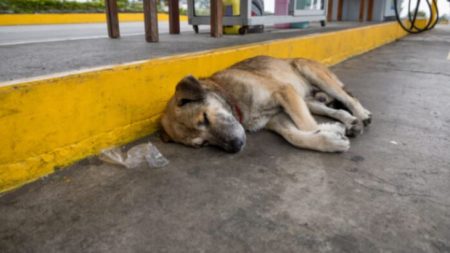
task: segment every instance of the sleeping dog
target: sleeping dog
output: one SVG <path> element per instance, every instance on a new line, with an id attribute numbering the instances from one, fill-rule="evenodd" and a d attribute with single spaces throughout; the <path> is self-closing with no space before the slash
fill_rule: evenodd
<path id="1" fill-rule="evenodd" d="M 187 76 L 178 83 L 175 94 L 170 100 L 161 119 L 163 140 L 170 140 L 190 146 L 197 147 L 208 145 L 217 146 L 234 153 L 242 150 L 246 141 L 246 131 L 255 131 L 266 129 L 276 132 L 295 147 L 327 152 L 345 152 L 351 147 L 347 136 L 355 136 L 362 133 L 365 126 L 371 123 L 371 113 L 361 105 L 359 101 L 344 89 L 344 84 L 325 66 L 315 61 L 304 59 L 281 59 L 265 56 L 258 56 L 238 63 L 207 78 L 198 79 L 192 76 Z M 317 123 L 312 114 L 330 117 L 342 123 Z"/>

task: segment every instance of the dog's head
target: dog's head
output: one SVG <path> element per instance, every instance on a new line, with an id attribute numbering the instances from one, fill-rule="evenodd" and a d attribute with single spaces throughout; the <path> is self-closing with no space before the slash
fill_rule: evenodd
<path id="1" fill-rule="evenodd" d="M 162 138 L 166 141 L 172 141 L 195 147 L 201 147 L 207 145 L 217 146 L 229 152 L 235 153 L 240 151 L 245 144 L 246 138 L 245 131 L 243 127 L 234 116 L 231 106 L 227 103 L 226 99 L 217 92 L 210 88 L 207 80 L 199 80 L 191 76 L 187 76 L 178 83 L 175 94 L 168 103 L 161 120 L 162 130 Z"/>

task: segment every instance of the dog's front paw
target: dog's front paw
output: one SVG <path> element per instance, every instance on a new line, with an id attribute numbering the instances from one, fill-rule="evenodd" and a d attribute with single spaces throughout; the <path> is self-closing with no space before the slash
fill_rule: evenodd
<path id="1" fill-rule="evenodd" d="M 335 132 L 344 135 L 346 131 L 346 127 L 342 124 L 337 122 L 333 123 L 323 123 L 319 125 L 319 129 L 323 131 L 330 132 Z"/>
<path id="2" fill-rule="evenodd" d="M 321 142 L 319 145 L 319 150 L 325 152 L 347 152 L 350 147 L 350 142 L 349 140 L 343 133 L 334 131 L 327 131 L 321 130 L 321 131 L 317 133 L 321 136 Z"/>

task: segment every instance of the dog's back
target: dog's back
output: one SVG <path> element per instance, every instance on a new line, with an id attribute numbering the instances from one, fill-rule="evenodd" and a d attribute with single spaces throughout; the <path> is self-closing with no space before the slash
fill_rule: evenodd
<path id="1" fill-rule="evenodd" d="M 292 87 L 296 94 L 302 97 L 306 97 L 311 92 L 311 87 L 308 81 L 296 70 L 292 59 L 279 59 L 266 56 L 258 56 L 238 63 L 225 70 L 218 72 L 208 79 L 212 80 L 233 96 L 242 112 L 243 116 L 246 120 L 242 122 L 245 128 L 250 131 L 256 131 L 263 128 L 274 114 L 280 111 L 280 104 L 274 99 L 273 94 L 280 90 Z"/>

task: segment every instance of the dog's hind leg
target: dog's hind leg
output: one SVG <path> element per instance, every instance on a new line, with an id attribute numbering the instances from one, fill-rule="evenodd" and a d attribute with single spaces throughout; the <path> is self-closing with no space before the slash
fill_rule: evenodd
<path id="1" fill-rule="evenodd" d="M 359 101 L 345 91 L 344 86 L 334 73 L 333 73 L 325 66 L 317 62 L 312 61 L 303 59 L 295 59 L 292 63 L 297 69 L 301 75 L 305 78 L 312 84 L 316 86 L 321 90 L 333 97 L 345 105 L 358 120 L 360 120 L 365 126 L 371 123 L 371 113 L 361 105 Z"/>
<path id="2" fill-rule="evenodd" d="M 358 119 L 345 110 L 331 108 L 323 103 L 313 100 L 307 102 L 308 107 L 313 114 L 317 115 L 324 116 L 335 119 L 345 124 L 346 131 L 346 135 L 352 137 L 362 133 L 363 127 L 358 124 Z"/>
<path id="3" fill-rule="evenodd" d="M 266 129 L 273 131 L 279 134 L 290 143 L 296 147 L 326 152 L 344 152 L 348 150 L 350 146 L 350 143 L 347 137 L 340 133 L 335 131 L 329 131 L 325 129 L 322 129 L 314 131 L 306 131 L 298 129 L 290 117 L 285 113 L 279 113 L 270 120 L 266 126 Z"/>

